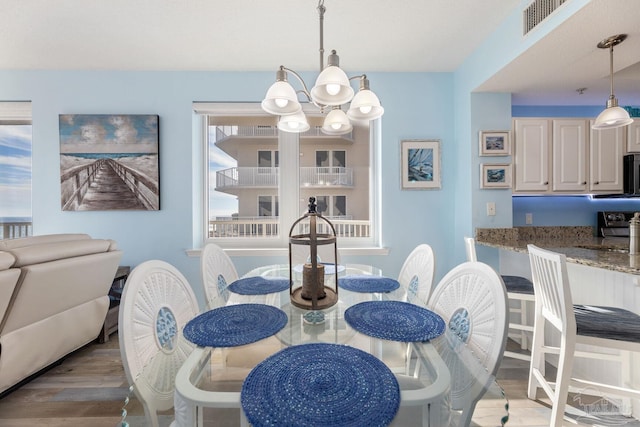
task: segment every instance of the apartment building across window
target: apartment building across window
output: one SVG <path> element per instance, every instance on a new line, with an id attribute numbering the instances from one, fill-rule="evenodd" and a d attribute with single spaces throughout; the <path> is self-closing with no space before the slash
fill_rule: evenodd
<path id="1" fill-rule="evenodd" d="M 334 223 L 340 244 L 345 247 L 372 247 L 379 239 L 377 213 L 379 186 L 373 177 L 379 146 L 368 124 L 357 124 L 351 134 L 331 137 L 320 132 L 322 117 L 308 114 L 312 129 L 300 134 L 280 132 L 277 127 L 277 118 L 262 112 L 259 104 L 243 104 L 243 109 L 236 104 L 218 104 L 194 105 L 194 109 L 201 114 L 206 124 L 205 150 L 207 159 L 205 186 L 206 212 L 205 240 L 212 240 L 224 247 L 287 247 L 291 224 L 308 210 L 309 197 L 315 197 L 321 214 Z"/>

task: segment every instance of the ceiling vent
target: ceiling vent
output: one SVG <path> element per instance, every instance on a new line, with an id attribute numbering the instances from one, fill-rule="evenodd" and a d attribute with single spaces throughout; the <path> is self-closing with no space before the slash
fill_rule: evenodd
<path id="1" fill-rule="evenodd" d="M 530 5 L 523 10 L 523 35 L 525 35 L 545 19 L 559 7 L 564 4 L 567 0 L 535 0 L 530 3 Z"/>

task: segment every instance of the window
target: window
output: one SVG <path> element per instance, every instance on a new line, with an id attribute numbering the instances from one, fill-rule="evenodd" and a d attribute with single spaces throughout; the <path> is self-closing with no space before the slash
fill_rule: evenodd
<path id="1" fill-rule="evenodd" d="M 346 152 L 343 150 L 334 151 L 318 150 L 316 153 L 316 167 L 346 167 Z"/>
<path id="2" fill-rule="evenodd" d="M 317 211 L 324 216 L 335 219 L 347 219 L 346 196 L 342 195 L 330 196 L 318 195 L 320 196 L 316 196 L 317 204 Z"/>
<path id="3" fill-rule="evenodd" d="M 31 200 L 32 168 L 31 164 L 32 148 L 31 104 L 22 102 L 0 102 L 0 238 L 5 239 L 11 238 L 24 237 L 32 234 L 32 209 Z"/>
<path id="4" fill-rule="evenodd" d="M 278 200 L 277 196 L 259 196 L 258 206 L 259 208 L 258 216 L 277 217 L 279 216 L 278 209 Z"/>
<path id="5" fill-rule="evenodd" d="M 377 121 L 373 129 L 359 123 L 351 134 L 339 136 L 326 136 L 320 130 L 322 117 L 307 114 L 312 129 L 302 134 L 278 132 L 276 118 L 263 112 L 258 104 L 216 104 L 194 103 L 194 110 L 202 116 L 205 130 L 204 152 L 208 160 L 205 170 L 205 240 L 211 239 L 223 247 L 287 247 L 290 226 L 307 211 L 310 197 L 315 197 L 322 213 L 332 220 L 338 234 L 339 244 L 344 247 L 376 246 L 379 240 L 378 201 L 379 181 L 376 177 L 379 126 Z M 351 202 L 347 211 L 347 197 Z M 351 159 L 347 168 L 347 157 Z"/>
<path id="6" fill-rule="evenodd" d="M 270 151 L 258 150 L 258 167 L 278 167 L 279 165 L 278 151 Z"/>

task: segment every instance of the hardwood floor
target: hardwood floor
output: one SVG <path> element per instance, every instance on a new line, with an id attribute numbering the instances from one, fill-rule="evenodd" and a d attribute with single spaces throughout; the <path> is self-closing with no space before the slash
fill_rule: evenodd
<path id="1" fill-rule="evenodd" d="M 120 358 L 117 333 L 111 336 L 109 341 L 103 344 L 93 343 L 78 351 L 53 368 L 0 399 L 0 427 L 31 427 L 35 426 L 68 427 L 115 427 L 121 420 L 121 413 L 128 388 Z M 508 358 L 504 358 L 498 376 L 509 400 L 510 412 L 508 426 L 523 427 L 547 426 L 550 412 L 548 400 L 542 399 L 533 401 L 525 397 L 529 363 Z M 496 426 L 495 418 L 496 410 L 490 401 L 481 401 L 475 411 L 474 426 Z M 133 427 L 148 427 L 141 404 L 132 396 L 127 407 L 128 414 L 125 420 Z M 211 418 L 211 426 L 234 425 L 238 417 L 230 409 Z M 160 421 L 167 427 L 172 419 L 172 413 L 167 413 Z"/>

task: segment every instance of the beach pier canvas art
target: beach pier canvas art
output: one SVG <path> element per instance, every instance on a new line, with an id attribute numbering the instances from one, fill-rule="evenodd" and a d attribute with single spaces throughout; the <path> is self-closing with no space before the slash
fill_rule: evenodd
<path id="1" fill-rule="evenodd" d="M 159 173 L 159 115 L 95 115 L 67 114 L 59 116 L 61 189 L 61 203 L 63 211 L 138 210 L 160 210 Z"/>

